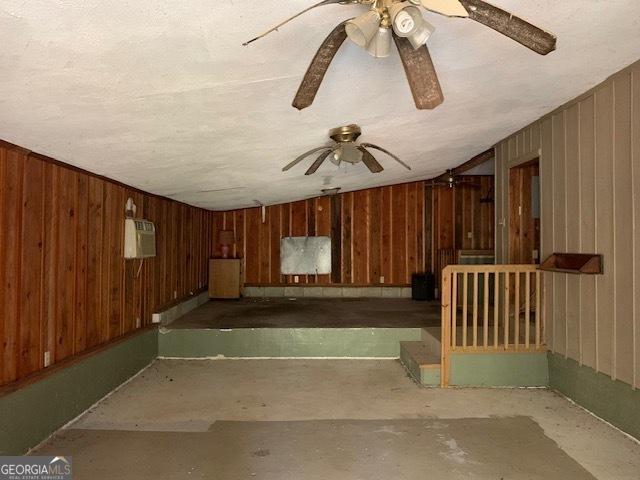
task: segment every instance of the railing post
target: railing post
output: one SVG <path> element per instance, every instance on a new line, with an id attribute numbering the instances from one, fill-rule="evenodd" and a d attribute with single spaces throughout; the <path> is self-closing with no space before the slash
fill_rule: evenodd
<path id="1" fill-rule="evenodd" d="M 450 280 L 451 278 L 451 268 L 447 267 L 442 270 L 441 289 L 441 326 L 442 330 L 441 335 L 441 387 L 447 387 L 449 384 L 450 349 L 451 337 L 451 325 L 452 319 L 451 308 L 451 300 L 452 296 Z M 453 321 L 455 322 L 455 313 L 454 311 Z"/>

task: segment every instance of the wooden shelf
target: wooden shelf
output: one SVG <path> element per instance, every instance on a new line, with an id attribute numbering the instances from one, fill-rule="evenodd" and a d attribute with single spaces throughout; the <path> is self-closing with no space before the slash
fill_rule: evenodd
<path id="1" fill-rule="evenodd" d="M 602 274 L 602 255 L 594 254 L 558 253 L 554 253 L 547 258 L 540 266 L 540 270 L 556 272 L 560 272 L 574 274 Z"/>

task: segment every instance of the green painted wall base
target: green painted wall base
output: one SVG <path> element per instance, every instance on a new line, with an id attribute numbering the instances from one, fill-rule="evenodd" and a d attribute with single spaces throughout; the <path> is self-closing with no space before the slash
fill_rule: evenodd
<path id="1" fill-rule="evenodd" d="M 548 355 L 550 379 L 550 387 L 569 397 L 577 403 L 598 416 L 638 439 L 640 439 L 640 390 L 635 390 L 629 385 L 620 381 L 615 381 L 605 374 L 599 373 L 591 368 L 579 365 L 576 361 L 551 352 Z"/>
<path id="2" fill-rule="evenodd" d="M 22 454 L 45 439 L 51 434 L 87 409 L 101 398 L 113 390 L 154 360 L 157 355 L 157 329 L 142 333 L 78 362 L 24 388 L 0 397 L 0 456 Z"/>
<path id="3" fill-rule="evenodd" d="M 398 358 L 400 353 L 399 342 L 403 340 L 420 340 L 421 328 L 277 328 L 261 329 L 208 330 L 196 329 L 161 329 L 159 335 L 159 355 L 165 357 L 196 358 L 222 356 L 229 357 L 379 357 Z"/>
<path id="4" fill-rule="evenodd" d="M 449 384 L 453 386 L 494 387 L 545 387 L 549 385 L 549 378 L 547 356 L 546 352 L 538 353 L 501 353 L 491 354 L 451 353 L 450 378 Z"/>

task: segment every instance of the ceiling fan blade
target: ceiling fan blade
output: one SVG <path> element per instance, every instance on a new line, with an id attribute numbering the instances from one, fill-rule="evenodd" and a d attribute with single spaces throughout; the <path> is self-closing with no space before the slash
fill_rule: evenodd
<path id="1" fill-rule="evenodd" d="M 436 72 L 427 47 L 424 45 L 415 50 L 407 38 L 399 37 L 394 33 L 393 37 L 399 52 L 413 97 L 415 104 L 418 109 L 433 109 L 442 103 L 444 98 Z"/>
<path id="2" fill-rule="evenodd" d="M 467 17 L 470 15 L 459 0 L 420 0 L 421 5 L 426 9 L 446 16 L 459 17 Z"/>
<path id="3" fill-rule="evenodd" d="M 322 147 L 318 147 L 308 151 L 299 156 L 294 160 L 285 166 L 282 170 L 282 171 L 286 171 L 288 170 L 297 164 L 308 156 L 316 152 L 323 150 L 331 150 L 332 148 L 333 147 L 324 146 Z"/>
<path id="4" fill-rule="evenodd" d="M 555 50 L 556 46 L 556 39 L 555 35 L 551 34 L 508 12 L 481 0 L 460 0 L 463 5 L 469 13 L 469 18 L 485 25 L 510 38 L 541 55 L 545 55 Z"/>
<path id="5" fill-rule="evenodd" d="M 357 147 L 362 153 L 362 161 L 372 173 L 381 173 L 384 169 L 371 153 L 362 146 Z"/>
<path id="6" fill-rule="evenodd" d="M 387 150 L 379 146 L 373 144 L 367 143 L 361 143 L 361 146 L 370 148 L 378 150 L 388 155 L 407 169 L 411 171 L 411 167 L 404 162 L 398 157 Z"/>
<path id="7" fill-rule="evenodd" d="M 332 150 L 328 150 L 330 151 L 324 152 L 313 162 L 313 163 L 305 173 L 305 175 L 310 175 L 316 172 L 321 165 L 325 160 L 332 152 Z"/>
<path id="8" fill-rule="evenodd" d="M 299 110 L 306 108 L 312 104 L 325 75 L 332 61 L 340 47 L 344 42 L 347 37 L 345 27 L 346 21 L 336 27 L 328 36 L 321 45 L 307 70 L 294 99 L 292 105 Z"/>
<path id="9" fill-rule="evenodd" d="M 317 7 L 331 4 L 340 3 L 346 4 L 351 2 L 343 0 L 324 0 L 301 11 L 285 20 L 274 27 L 268 30 L 262 34 L 248 41 L 243 43 L 243 46 L 246 46 L 255 41 L 264 37 L 270 33 L 277 30 L 281 27 L 286 24 L 305 13 Z"/>

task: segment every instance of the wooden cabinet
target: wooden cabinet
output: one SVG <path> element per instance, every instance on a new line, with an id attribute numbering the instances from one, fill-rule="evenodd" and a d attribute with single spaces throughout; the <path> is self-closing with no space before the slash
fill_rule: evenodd
<path id="1" fill-rule="evenodd" d="M 242 287 L 242 270 L 241 259 L 210 259 L 209 266 L 209 298 L 240 298 Z"/>

